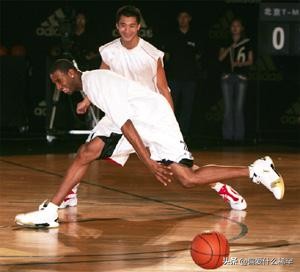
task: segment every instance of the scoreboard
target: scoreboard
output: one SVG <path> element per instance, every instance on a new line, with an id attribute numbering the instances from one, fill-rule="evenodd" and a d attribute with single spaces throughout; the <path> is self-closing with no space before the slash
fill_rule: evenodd
<path id="1" fill-rule="evenodd" d="M 259 32 L 259 48 L 263 54 L 280 55 L 286 55 L 293 56 L 300 55 L 300 3 L 282 3 L 261 3 L 259 13 L 260 11 Z"/>

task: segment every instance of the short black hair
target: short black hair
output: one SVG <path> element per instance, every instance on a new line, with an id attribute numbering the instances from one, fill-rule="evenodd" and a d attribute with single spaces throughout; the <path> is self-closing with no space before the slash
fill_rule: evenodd
<path id="1" fill-rule="evenodd" d="M 140 10 L 134 6 L 130 5 L 126 5 L 119 8 L 116 13 L 116 23 L 118 23 L 120 19 L 121 16 L 131 17 L 135 17 L 138 24 L 140 24 L 142 15 L 141 14 Z"/>
<path id="2" fill-rule="evenodd" d="M 243 26 L 244 28 L 244 23 L 242 18 L 240 17 L 235 17 L 230 21 L 230 25 L 234 22 L 236 21 L 240 23 L 242 27 Z"/>
<path id="3" fill-rule="evenodd" d="M 178 16 L 183 13 L 185 13 L 189 15 L 191 18 L 192 16 L 192 14 L 190 10 L 186 8 L 181 8 L 183 9 L 178 10 L 177 15 Z"/>
<path id="4" fill-rule="evenodd" d="M 51 66 L 49 73 L 52 74 L 56 71 L 58 70 L 63 72 L 66 73 L 71 69 L 77 70 L 73 63 L 69 60 L 67 59 L 57 59 Z"/>

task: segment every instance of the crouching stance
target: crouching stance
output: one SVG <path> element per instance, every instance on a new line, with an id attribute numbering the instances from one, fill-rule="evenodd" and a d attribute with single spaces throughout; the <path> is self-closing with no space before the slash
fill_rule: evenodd
<path id="1" fill-rule="evenodd" d="M 193 158 L 185 144 L 176 119 L 170 106 L 164 97 L 149 90 L 140 91 L 141 88 L 147 88 L 135 82 L 127 79 L 108 70 L 95 70 L 82 73 L 75 68 L 72 63 L 66 60 L 57 60 L 51 69 L 50 76 L 57 89 L 68 94 L 81 90 L 86 94 L 91 102 L 102 110 L 105 114 L 93 130 L 87 142 L 79 148 L 77 155 L 67 172 L 57 192 L 50 202 L 45 202 L 38 211 L 17 215 L 15 219 L 17 224 L 30 227 L 58 227 L 58 207 L 74 186 L 80 182 L 92 161 L 99 159 L 109 158 L 123 166 L 130 154 L 135 152 L 143 163 L 162 184 L 167 185 L 173 178 L 179 181 L 183 187 L 189 188 L 200 185 L 209 184 L 240 177 L 251 178 L 253 182 L 262 184 L 273 193 L 276 199 L 282 199 L 284 194 L 284 182 L 280 175 L 275 171 L 273 163 L 270 157 L 259 159 L 249 166 L 227 166 L 209 165 L 196 169 L 192 168 L 193 164 Z"/>

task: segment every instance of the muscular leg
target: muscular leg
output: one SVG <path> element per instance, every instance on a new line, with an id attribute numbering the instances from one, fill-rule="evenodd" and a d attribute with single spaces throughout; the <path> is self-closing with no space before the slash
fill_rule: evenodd
<path id="1" fill-rule="evenodd" d="M 59 205 L 70 191 L 76 184 L 80 182 L 87 170 L 91 162 L 98 158 L 100 155 L 104 146 L 104 142 L 99 138 L 97 137 L 90 142 L 83 144 L 79 149 L 75 159 L 71 165 L 68 169 L 66 174 L 58 190 L 55 195 L 52 199 L 51 202 L 57 205 Z"/>
<path id="2" fill-rule="evenodd" d="M 245 199 L 235 190 L 230 186 L 226 184 L 222 183 L 218 181 L 219 182 L 209 183 L 208 185 L 211 189 L 215 191 L 219 196 L 223 198 L 224 202 L 228 202 L 229 206 L 230 204 L 231 209 L 238 210 L 245 210 L 247 207 L 247 203 Z M 199 168 L 200 170 L 200 167 L 194 164 L 191 171 L 196 172 Z"/>
<path id="3" fill-rule="evenodd" d="M 195 164 L 192 166 L 193 173 L 194 172 L 199 169 L 200 169 L 200 166 L 199 166 Z M 216 182 L 208 184 L 212 189 L 216 184 Z"/>
<path id="4" fill-rule="evenodd" d="M 199 168 L 195 170 L 186 167 L 177 163 L 171 164 L 171 169 L 174 174 L 174 177 L 177 178 L 180 183 L 185 187 L 193 187 L 198 185 L 209 184 L 234 178 L 243 177 L 249 177 L 249 172 L 248 167 L 242 166 L 230 166 L 210 165 L 204 166 Z"/>
<path id="5" fill-rule="evenodd" d="M 200 166 L 196 165 L 195 163 L 192 167 L 193 172 L 194 172 L 199 169 L 200 169 Z M 212 183 L 210 183 L 209 185 L 212 189 L 216 184 L 216 182 Z"/>

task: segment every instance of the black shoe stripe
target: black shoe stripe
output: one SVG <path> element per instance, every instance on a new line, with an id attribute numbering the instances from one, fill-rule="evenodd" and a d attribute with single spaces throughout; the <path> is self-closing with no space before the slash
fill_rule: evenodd
<path id="1" fill-rule="evenodd" d="M 43 223 L 39 224 L 35 224 L 36 227 L 40 228 L 44 227 L 48 227 L 51 226 L 47 223 Z"/>

